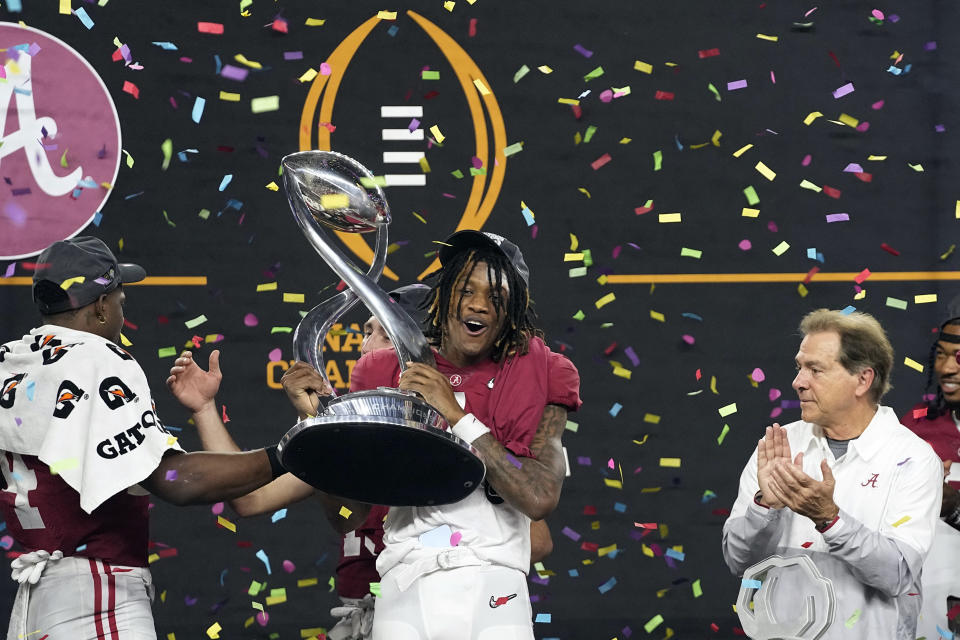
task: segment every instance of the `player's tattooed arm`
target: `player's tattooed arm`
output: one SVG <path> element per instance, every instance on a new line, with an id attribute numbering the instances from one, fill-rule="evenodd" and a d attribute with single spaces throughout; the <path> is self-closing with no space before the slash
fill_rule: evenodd
<path id="1" fill-rule="evenodd" d="M 530 446 L 535 458 L 525 458 L 515 457 L 488 432 L 471 443 L 479 451 L 487 469 L 487 479 L 500 496 L 534 520 L 542 520 L 556 508 L 565 475 L 565 466 L 561 442 L 561 437 L 566 424 L 567 412 L 564 407 L 550 404 L 545 407 L 538 427 Z"/>

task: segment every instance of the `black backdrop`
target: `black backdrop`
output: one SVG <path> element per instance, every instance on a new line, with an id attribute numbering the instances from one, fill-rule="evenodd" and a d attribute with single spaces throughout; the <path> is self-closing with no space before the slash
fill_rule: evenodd
<path id="1" fill-rule="evenodd" d="M 927 376 L 903 364 L 904 355 L 925 364 L 931 331 L 956 289 L 952 279 L 880 280 L 881 273 L 955 270 L 955 218 L 957 38 L 950 33 L 960 10 L 948 1 L 869 3 L 851 0 L 816 6 L 792 1 L 507 2 L 412 2 L 396 7 L 354 3 L 253 2 L 243 17 L 237 3 L 75 3 L 96 22 L 91 30 L 49 4 L 32 3 L 12 14 L 8 0 L 0 16 L 53 33 L 81 52 L 102 76 L 116 103 L 133 168 L 122 167 L 98 228 L 87 228 L 154 276 L 207 276 L 207 286 L 130 287 L 127 308 L 133 351 L 153 382 L 160 413 L 191 449 L 199 445 L 183 411 L 161 385 L 173 359 L 157 357 L 159 348 L 184 345 L 194 335 L 221 334 L 225 379 L 221 394 L 235 439 L 248 448 L 276 441 L 293 421 L 281 392 L 267 386 L 271 350 L 291 359 L 290 336 L 270 329 L 295 326 L 301 313 L 325 298 L 336 280 L 298 232 L 281 193 L 267 189 L 284 154 L 298 149 L 299 118 L 311 84 L 297 78 L 320 64 L 351 31 L 382 9 L 399 11 L 396 21 L 379 24 L 358 50 L 345 76 L 333 111 L 331 145 L 383 174 L 383 150 L 424 150 L 431 167 L 425 186 L 387 189 L 393 213 L 391 268 L 407 283 L 429 265 L 433 244 L 454 230 L 469 193 L 473 135 L 465 97 L 443 55 L 405 12 L 412 8 L 457 40 L 481 69 L 502 110 L 508 144 L 523 142 L 523 150 L 507 159 L 503 188 L 485 228 L 516 239 L 531 266 L 534 297 L 551 346 L 564 349 L 581 370 L 584 407 L 564 439 L 572 469 L 558 510 L 548 518 L 556 549 L 544 564 L 554 575 L 531 586 L 535 611 L 552 617 L 535 625 L 538 638 L 645 637 L 644 625 L 659 613 L 664 621 L 649 636 L 733 637 L 739 624 L 731 608 L 739 584 L 723 565 L 719 547 L 724 511 L 734 502 L 738 473 L 772 413 L 789 399 L 799 318 L 810 308 L 855 306 L 875 314 L 890 332 L 898 357 L 889 403 L 902 413 L 921 395 Z M 159 595 L 155 610 L 158 635 L 197 638 L 217 622 L 224 637 L 300 637 L 299 630 L 327 626 L 337 545 L 317 506 L 305 501 L 274 523 L 267 517 L 238 522 L 237 534 L 218 527 L 209 507 L 153 509 L 152 540 L 177 552 L 151 564 Z M 446 137 L 442 147 L 381 142 L 380 105 L 424 105 L 423 128 L 437 124 Z M 602 283 L 602 274 L 795 274 L 782 283 L 715 283 L 696 275 L 689 284 Z M 26 285 L 0 286 L 0 334 L 11 339 L 38 323 Z M 244 626 L 266 594 L 247 595 L 253 580 L 286 590 L 287 601 L 269 607 L 269 624 Z M 263 64 L 240 83 L 216 75 L 217 60 L 237 66 L 236 53 Z M 594 259 L 585 277 L 568 278 L 572 236 Z M 111 61 L 115 36 L 129 46 L 140 72 Z M 253 114 L 250 98 L 279 95 L 279 110 Z M 748 185 L 760 198 L 758 218 L 743 217 Z M 799 187 L 803 180 L 841 190 L 839 199 Z M 197 21 L 223 23 L 224 35 L 198 34 Z M 864 131 L 832 122 L 843 113 L 870 124 Z M 853 273 L 875 272 L 856 301 Z M 190 118 L 195 95 L 207 99 L 200 124 Z M 814 265 L 822 269 L 801 297 L 797 286 Z M 173 140 L 173 161 L 163 170 L 161 143 Z M 327 356 L 346 367 L 356 346 Z M 844 170 L 852 162 L 871 174 L 869 183 Z M 631 93 L 604 102 L 600 93 L 629 86 Z M 281 292 L 305 293 L 303 304 L 282 302 Z M 523 219 L 521 200 L 536 216 L 536 232 Z M 831 93 L 850 81 L 856 91 L 837 100 Z M 770 182 L 754 168 L 760 160 L 777 174 Z M 659 223 L 660 213 L 682 213 L 681 223 Z M 913 296 L 936 293 L 938 303 L 916 304 Z M 288 34 L 270 28 L 277 16 L 288 20 Z M 124 80 L 138 84 L 139 99 L 122 91 Z M 183 323 L 202 314 L 209 320 L 191 331 Z M 239 103 L 219 100 L 220 91 L 241 93 Z M 581 117 L 559 99 L 579 98 Z M 825 215 L 844 212 L 850 221 L 827 223 Z M 278 290 L 257 293 L 256 284 L 278 282 Z M 787 405 L 778 420 L 795 420 L 798 412 Z M 683 551 L 683 560 L 663 557 L 669 546 Z M 614 374 L 613 360 L 631 372 L 629 379 Z M 439 71 L 439 80 L 422 80 L 423 68 Z M 766 379 L 755 386 L 748 378 L 757 367 Z M 284 60 L 284 51 L 303 51 L 303 60 Z M 271 576 L 256 554 L 261 549 L 270 558 Z M 738 411 L 722 418 L 717 411 L 733 402 Z M 681 458 L 680 467 L 661 466 L 661 458 Z M 599 309 L 595 302 L 610 292 L 617 298 Z M 889 305 L 888 297 L 909 302 L 905 310 Z M 824 114 L 808 126 L 802 121 L 814 110 Z M 635 60 L 652 65 L 650 74 L 635 69 Z M 323 26 L 305 26 L 306 18 L 325 18 Z M 162 50 L 156 41 L 174 42 L 178 51 Z M 682 256 L 682 248 L 703 251 L 699 258 Z M 606 154 L 612 159 L 596 170 L 590 165 Z M 780 256 L 771 250 L 783 241 L 791 246 Z M 823 274 L 851 273 L 832 283 Z M 19 261 L 13 275 L 30 275 Z M 604 75 L 585 80 L 599 66 Z M 651 199 L 652 211 L 636 214 Z"/>

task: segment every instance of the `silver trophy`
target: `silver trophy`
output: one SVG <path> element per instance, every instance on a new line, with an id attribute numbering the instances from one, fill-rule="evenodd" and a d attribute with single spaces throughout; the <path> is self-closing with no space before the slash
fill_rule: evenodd
<path id="1" fill-rule="evenodd" d="M 483 480 L 486 468 L 473 447 L 451 433 L 443 416 L 416 394 L 383 387 L 324 399 L 319 416 L 298 422 L 281 440 L 277 449 L 283 466 L 300 479 L 327 493 L 368 503 L 395 506 L 421 506 L 453 503 L 469 495 Z M 376 316 L 392 340 L 402 371 L 410 361 L 435 366 L 434 356 L 418 324 L 376 284 L 386 263 L 389 208 L 375 177 L 356 160 L 336 152 L 306 151 L 288 155 L 282 159 L 284 185 L 292 211 L 303 233 L 327 264 L 349 287 L 317 305 L 302 319 L 293 336 L 295 357 L 310 364 L 327 379 L 322 351 L 326 335 L 334 323 L 360 300 Z M 374 260 L 364 275 L 327 236 L 323 227 L 350 233 L 376 232 Z"/>
<path id="2" fill-rule="evenodd" d="M 744 573 L 742 585 L 739 593 L 736 610 L 746 636 L 755 640 L 814 640 L 823 636 L 834 620 L 836 609 L 836 599 L 832 582 L 822 575 L 810 557 L 803 555 L 788 557 L 774 555 L 748 568 Z"/>

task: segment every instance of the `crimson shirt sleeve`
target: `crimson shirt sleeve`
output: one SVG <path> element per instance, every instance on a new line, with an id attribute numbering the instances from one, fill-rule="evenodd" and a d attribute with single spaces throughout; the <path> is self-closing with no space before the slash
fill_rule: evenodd
<path id="1" fill-rule="evenodd" d="M 561 354 L 551 352 L 549 365 L 547 403 L 563 406 L 569 411 L 577 411 L 583 404 L 579 394 L 580 380 L 578 371 L 571 361 Z"/>

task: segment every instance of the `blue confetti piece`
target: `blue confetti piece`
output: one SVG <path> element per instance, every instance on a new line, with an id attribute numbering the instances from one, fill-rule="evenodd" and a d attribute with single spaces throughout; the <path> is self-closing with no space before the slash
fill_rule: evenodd
<path id="1" fill-rule="evenodd" d="M 271 576 L 271 569 L 269 559 L 263 548 L 256 553 L 256 557 L 262 561 L 266 568 L 267 574 Z"/>
<path id="2" fill-rule="evenodd" d="M 669 548 L 665 551 L 665 555 L 671 558 L 673 558 L 679 561 L 683 561 L 685 558 L 685 553 L 677 551 L 671 548 Z"/>
<path id="3" fill-rule="evenodd" d="M 156 41 L 151 43 L 157 46 L 164 50 L 178 50 L 177 46 L 171 42 L 165 42 Z"/>
<path id="4" fill-rule="evenodd" d="M 81 7 L 73 11 L 73 12 L 79 19 L 84 26 L 89 30 L 93 28 L 94 22 L 89 16 L 86 12 L 84 8 Z"/>
<path id="5" fill-rule="evenodd" d="M 205 99 L 198 96 L 195 98 L 195 102 L 192 109 L 192 118 L 194 122 L 199 124 L 203 114 L 205 103 Z"/>
<path id="6" fill-rule="evenodd" d="M 956 636 L 951 632 L 943 629 L 936 624 L 936 629 L 939 635 L 946 640 L 952 640 Z"/>
<path id="7" fill-rule="evenodd" d="M 531 210 L 527 207 L 523 207 L 522 212 L 525 221 L 528 227 L 534 225 L 535 221 Z"/>
<path id="8" fill-rule="evenodd" d="M 86 543 L 85 545 L 81 545 L 74 550 L 78 553 L 84 551 L 87 547 Z"/>
<path id="9" fill-rule="evenodd" d="M 0 532 L 2 532 L 6 530 L 6 523 L 4 522 L 0 522 Z"/>
<path id="10" fill-rule="evenodd" d="M 844 315 L 848 315 L 856 311 L 856 307 L 849 305 L 842 310 L 841 309 L 841 314 Z"/>
<path id="11" fill-rule="evenodd" d="M 760 589 L 762 585 L 762 581 L 756 580 L 742 579 L 741 586 L 742 588 L 755 589 Z"/>
<path id="12" fill-rule="evenodd" d="M 288 509 L 284 508 L 277 511 L 272 514 L 271 519 L 272 523 L 275 523 L 282 519 L 286 517 Z"/>
<path id="13" fill-rule="evenodd" d="M 21 0 L 7 0 L 6 5 L 9 12 L 14 13 L 20 13 L 22 10 L 22 4 Z"/>
<path id="14" fill-rule="evenodd" d="M 684 147 L 679 140 L 679 135 L 675 133 L 675 143 L 679 151 L 683 151 Z"/>
<path id="15" fill-rule="evenodd" d="M 215 60 L 215 75 L 219 75 L 221 72 L 222 67 L 222 63 L 219 55 L 215 54 L 214 56 Z"/>
<path id="16" fill-rule="evenodd" d="M 579 571 L 576 569 L 571 569 L 569 570 L 568 571 L 568 575 L 571 577 L 579 577 Z"/>
<path id="17" fill-rule="evenodd" d="M 30 380 L 26 385 L 25 390 L 28 401 L 33 401 L 35 395 L 36 385 L 35 381 Z"/>
<path id="18" fill-rule="evenodd" d="M 612 559 L 616 558 L 619 553 L 623 551 L 622 549 L 613 549 L 615 550 L 609 552 L 606 556 L 610 559 Z"/>
<path id="19" fill-rule="evenodd" d="M 398 33 L 399 29 L 397 25 L 392 25 L 388 30 L 388 36 L 389 34 L 392 38 L 393 37 Z"/>
<path id="20" fill-rule="evenodd" d="M 701 499 L 701 503 L 704 504 L 711 500 L 716 499 L 716 495 L 713 491 L 709 490 L 705 490 L 703 495 Z"/>
<path id="21" fill-rule="evenodd" d="M 219 189 L 220 192 L 223 192 L 232 180 L 233 176 L 232 174 L 226 174 L 223 178 L 220 184 Z"/>
<path id="22" fill-rule="evenodd" d="M 623 407 L 620 403 L 615 402 L 611 408 L 610 407 L 609 414 L 615 418 L 619 413 Z"/>
<path id="23" fill-rule="evenodd" d="M 681 314 L 682 317 L 695 320 L 702 322 L 704 320 L 703 319 L 700 315 L 689 312 L 685 312 Z"/>
<path id="24" fill-rule="evenodd" d="M 623 513 L 626 511 L 626 505 L 623 503 L 617 502 L 614 506 L 614 510 L 618 512 Z"/>
<path id="25" fill-rule="evenodd" d="M 140 196 L 143 195 L 144 191 L 140 191 L 132 194 L 130 194 L 124 197 L 124 200 L 129 200 Z"/>
<path id="26" fill-rule="evenodd" d="M 534 623 L 551 623 L 551 614 L 547 613 L 538 613 L 535 618 Z"/>
<path id="27" fill-rule="evenodd" d="M 611 577 L 608 581 L 598 587 L 598 589 L 601 594 L 604 594 L 613 588 L 617 583 L 616 577 Z"/>
<path id="28" fill-rule="evenodd" d="M 221 572 L 219 580 L 220 584 L 220 586 L 224 586 L 224 579 L 228 571 L 227 569 L 223 569 Z"/>
<path id="29" fill-rule="evenodd" d="M 93 223 L 95 226 L 99 227 L 103 217 L 101 212 L 97 211 L 94 216 Z"/>

